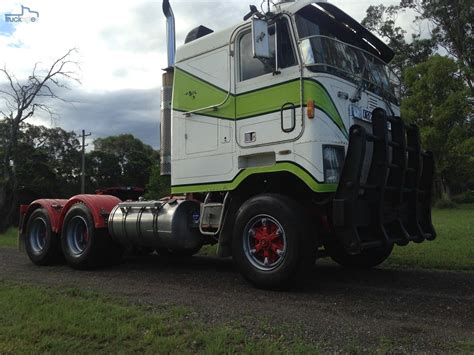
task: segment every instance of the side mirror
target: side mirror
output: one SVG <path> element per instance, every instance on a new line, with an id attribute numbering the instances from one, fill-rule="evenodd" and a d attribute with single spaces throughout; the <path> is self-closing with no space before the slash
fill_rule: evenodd
<path id="1" fill-rule="evenodd" d="M 270 49 L 270 39 L 268 31 L 268 24 L 266 21 L 256 18 L 252 18 L 252 38 L 253 54 L 254 58 L 262 58 L 269 59 L 271 58 Z"/>

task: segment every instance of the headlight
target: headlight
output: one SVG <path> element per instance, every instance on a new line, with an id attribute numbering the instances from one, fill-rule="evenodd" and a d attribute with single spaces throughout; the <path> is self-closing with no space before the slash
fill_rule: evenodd
<path id="1" fill-rule="evenodd" d="M 324 178 L 326 183 L 335 184 L 339 183 L 345 156 L 345 147 L 341 146 L 323 145 L 323 158 Z"/>

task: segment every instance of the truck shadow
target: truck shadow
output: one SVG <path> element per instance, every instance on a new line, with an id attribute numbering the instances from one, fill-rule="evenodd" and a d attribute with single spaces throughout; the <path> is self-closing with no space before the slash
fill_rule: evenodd
<path id="1" fill-rule="evenodd" d="M 343 268 L 327 260 L 321 260 L 309 271 L 303 282 L 292 288 L 291 292 L 298 294 L 338 294 L 349 291 L 354 292 L 376 292 L 380 291 L 387 292 L 391 290 L 398 292 L 412 292 L 418 290 L 424 294 L 431 293 L 451 294 L 461 297 L 466 296 L 471 297 L 474 293 L 474 273 L 464 272 L 435 271 L 416 269 L 403 269 L 384 266 L 380 266 L 371 270 L 360 270 Z M 230 258 L 224 259 L 206 256 L 196 256 L 189 258 L 161 258 L 157 254 L 143 257 L 127 257 L 121 265 L 113 269 L 117 271 L 126 269 L 142 273 L 151 277 L 168 278 L 184 276 L 192 278 L 190 282 L 200 286 L 212 285 L 212 287 L 229 287 L 231 283 L 233 288 L 254 289 L 241 276 Z"/>

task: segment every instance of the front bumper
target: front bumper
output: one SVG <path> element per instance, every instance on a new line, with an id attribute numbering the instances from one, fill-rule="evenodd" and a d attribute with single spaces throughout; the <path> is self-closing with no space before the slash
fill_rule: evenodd
<path id="1" fill-rule="evenodd" d="M 415 125 L 405 125 L 399 117 L 388 117 L 383 109 L 375 109 L 372 115 L 372 133 L 367 132 L 362 126 L 355 125 L 350 128 L 349 146 L 337 191 L 333 201 L 333 223 L 338 241 L 349 254 L 356 254 L 365 249 L 396 244 L 405 245 L 412 241 L 419 243 L 425 240 L 434 240 L 436 235 L 431 218 L 431 197 L 435 166 L 432 153 L 421 151 L 419 128 Z M 387 129 L 390 121 L 391 132 Z"/>

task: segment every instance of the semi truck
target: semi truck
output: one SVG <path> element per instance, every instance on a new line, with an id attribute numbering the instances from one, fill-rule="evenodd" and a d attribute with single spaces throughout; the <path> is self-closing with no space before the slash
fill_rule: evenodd
<path id="1" fill-rule="evenodd" d="M 67 200 L 42 199 L 21 207 L 20 244 L 34 264 L 49 265 L 62 258 L 75 269 L 90 269 L 120 260 L 123 250 L 130 247 L 156 251 L 170 257 L 196 254 L 203 245 L 217 245 L 217 257 L 231 257 L 244 277 L 257 287 L 282 289 L 306 278 L 317 258 L 328 257 L 347 268 L 372 268 L 388 258 L 394 247 L 434 240 L 436 235 L 431 219 L 431 193 L 435 167 L 432 153 L 421 150 L 419 127 L 404 122 L 400 115 L 396 78 L 388 67 L 395 54 L 388 46 L 342 10 L 326 1 L 299 0 L 262 3 L 261 10 L 253 5 L 240 23 L 218 32 L 201 25 L 190 31 L 183 45 L 176 49 L 174 15 L 168 0 L 163 0 L 163 11 L 166 17 L 168 65 L 163 74 L 161 102 L 161 174 L 171 175 L 172 195 L 156 201 L 123 201 L 111 195 L 78 195 Z"/>

